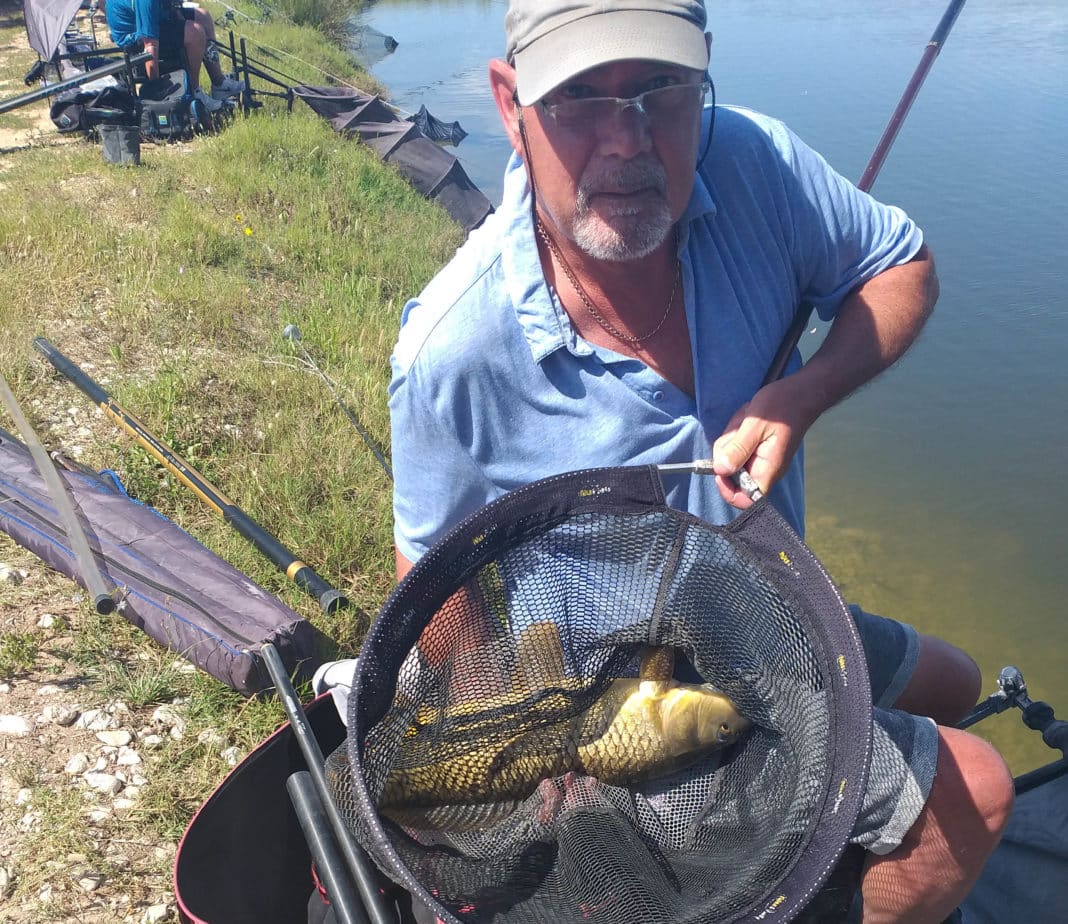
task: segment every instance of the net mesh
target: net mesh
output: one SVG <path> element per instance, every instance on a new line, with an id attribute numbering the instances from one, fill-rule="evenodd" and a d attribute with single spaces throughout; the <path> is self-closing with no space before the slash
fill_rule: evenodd
<path id="1" fill-rule="evenodd" d="M 457 921 L 605 921 L 679 922 L 736 920 L 772 901 L 806 849 L 841 774 L 832 757 L 844 726 L 827 679 L 834 657 L 811 615 L 735 535 L 661 506 L 581 510 L 516 528 L 487 555 L 478 534 L 428 566 L 449 577 L 398 616 L 398 631 L 369 638 L 357 672 L 364 709 L 354 712 L 358 736 L 329 757 L 328 772 L 335 798 L 357 837 L 384 870 Z M 713 703 L 710 722 L 722 721 L 720 739 L 693 745 L 685 718 L 656 712 L 651 700 L 665 692 L 683 705 Z M 808 886 L 825 874 L 841 845 L 821 858 Z"/>

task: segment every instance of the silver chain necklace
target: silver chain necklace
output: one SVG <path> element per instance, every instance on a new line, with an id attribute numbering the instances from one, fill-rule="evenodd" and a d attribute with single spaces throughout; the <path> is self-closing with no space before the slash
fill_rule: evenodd
<path id="1" fill-rule="evenodd" d="M 617 328 L 602 315 L 589 298 L 565 259 L 539 218 L 535 216 L 535 227 L 538 234 L 559 263 L 565 275 L 594 321 L 604 330 L 618 340 L 632 344 L 639 344 L 652 338 L 662 329 L 672 311 L 681 275 L 681 271 L 677 264 L 672 289 L 664 313 L 654 328 L 647 333 L 637 336 L 625 333 Z"/>

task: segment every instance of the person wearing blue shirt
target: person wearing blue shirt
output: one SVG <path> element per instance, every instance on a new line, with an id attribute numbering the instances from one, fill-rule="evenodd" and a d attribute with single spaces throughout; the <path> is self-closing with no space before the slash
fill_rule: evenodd
<path id="1" fill-rule="evenodd" d="M 177 58 L 183 49 L 186 53 L 189 90 L 208 111 L 217 111 L 223 105 L 222 101 L 242 91 L 243 84 L 223 74 L 215 45 L 214 23 L 205 11 L 195 6 L 176 7 L 170 0 L 106 0 L 105 14 L 111 36 L 116 45 L 132 52 L 148 51 L 153 57 L 146 64 L 146 75 L 150 80 L 159 77 L 159 58 Z M 212 80 L 212 95 L 204 94 L 199 85 L 199 76 L 202 63 Z"/>
<path id="2" fill-rule="evenodd" d="M 589 467 L 712 460 L 715 476 L 665 476 L 669 503 L 714 523 L 726 523 L 752 502 L 733 477 L 744 470 L 799 533 L 804 531 L 803 436 L 821 414 L 895 362 L 917 337 L 938 296 L 933 261 L 918 226 L 899 209 L 877 202 L 837 174 L 782 123 L 745 109 L 704 106 L 711 41 L 701 0 L 511 0 L 505 20 L 508 59 L 490 62 L 490 85 L 514 152 L 506 171 L 502 203 L 403 313 L 390 389 L 397 572 L 399 579 L 453 524 L 502 493 L 551 474 Z M 941 640 L 853 607 L 871 672 L 877 752 L 864 809 L 852 840 L 870 850 L 863 882 L 864 921 L 942 921 L 963 898 L 996 844 L 1012 803 L 1012 781 L 998 753 L 983 741 L 951 727 L 977 701 L 979 670 L 967 655 Z M 832 323 L 824 343 L 803 366 L 796 350 L 784 376 L 766 387 L 761 383 L 802 299 Z"/>

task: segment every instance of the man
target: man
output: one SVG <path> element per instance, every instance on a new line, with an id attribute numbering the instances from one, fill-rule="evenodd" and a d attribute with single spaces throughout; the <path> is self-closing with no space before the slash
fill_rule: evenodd
<path id="1" fill-rule="evenodd" d="M 195 99 L 209 112 L 218 111 L 226 98 L 240 93 L 244 87 L 241 83 L 223 75 L 215 45 L 214 23 L 206 12 L 198 7 L 175 7 L 167 0 L 107 0 L 105 12 L 112 40 L 121 48 L 134 52 L 147 51 L 153 56 L 146 64 L 146 77 L 153 79 L 159 76 L 159 62 L 161 58 L 178 58 L 183 48 L 186 54 L 189 88 Z M 212 80 L 212 95 L 205 94 L 198 84 L 202 63 Z"/>
<path id="2" fill-rule="evenodd" d="M 406 310 L 394 356 L 390 401 L 393 435 L 395 533 L 398 577 L 459 519 L 505 491 L 561 470 L 713 458 L 716 477 L 679 477 L 668 483 L 668 502 L 713 522 L 725 523 L 751 502 L 730 476 L 745 470 L 799 533 L 804 527 L 802 436 L 822 413 L 896 361 L 919 333 L 938 295 L 932 260 L 918 228 L 900 210 L 876 203 L 834 172 L 782 124 L 746 110 L 702 108 L 710 44 L 701 0 L 628 0 L 611 4 L 556 0 L 511 0 L 506 18 L 507 60 L 490 62 L 490 85 L 515 154 L 507 168 L 502 206 Z M 1011 805 L 1011 780 L 1001 759 L 985 742 L 912 713 L 950 724 L 963 715 L 980 693 L 978 671 L 971 659 L 947 643 L 854 608 L 872 674 L 877 750 L 867 800 L 852 839 L 870 851 L 863 882 L 864 921 L 941 921 L 967 893 L 1000 835 Z M 802 298 L 834 322 L 823 345 L 803 368 L 796 353 L 785 377 L 763 388 L 759 385 Z"/>

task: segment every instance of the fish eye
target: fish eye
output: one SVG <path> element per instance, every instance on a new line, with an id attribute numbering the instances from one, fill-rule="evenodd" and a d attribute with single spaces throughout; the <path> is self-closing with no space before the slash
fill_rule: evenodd
<path id="1" fill-rule="evenodd" d="M 719 729 L 722 734 L 731 734 L 731 728 L 727 722 L 722 722 Z"/>

